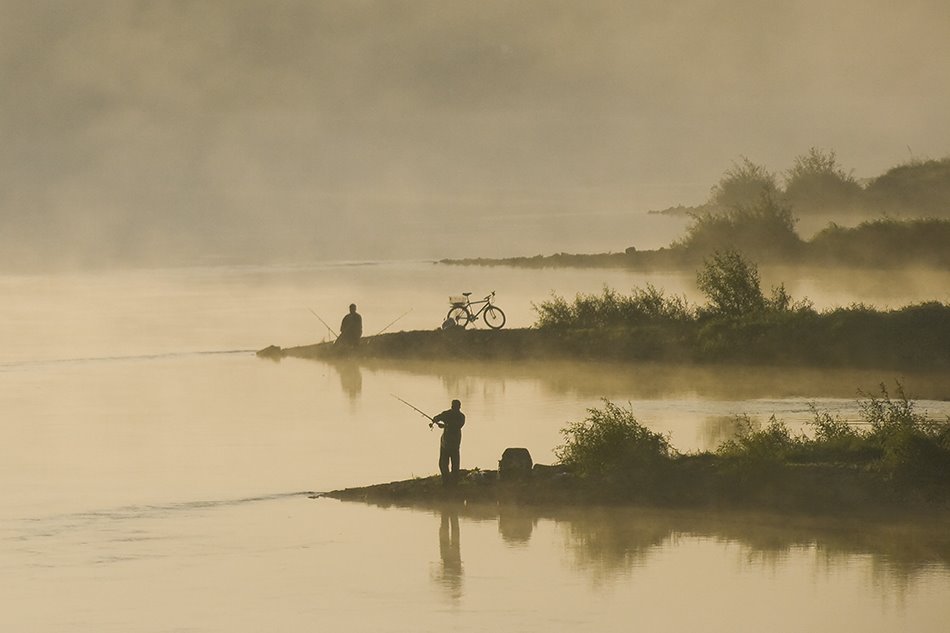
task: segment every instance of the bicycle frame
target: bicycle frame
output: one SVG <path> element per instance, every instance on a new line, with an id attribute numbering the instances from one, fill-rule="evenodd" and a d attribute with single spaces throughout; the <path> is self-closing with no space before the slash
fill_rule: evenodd
<path id="1" fill-rule="evenodd" d="M 464 301 L 451 301 L 451 308 L 446 318 L 447 322 L 454 321 L 456 325 L 466 326 L 470 323 L 473 323 L 481 318 L 491 329 L 499 329 L 503 327 L 506 319 L 503 311 L 493 303 L 495 292 L 493 291 L 480 300 L 472 301 L 469 293 L 462 293 L 465 299 Z"/>
<path id="2" fill-rule="evenodd" d="M 468 313 L 470 321 L 475 321 L 491 305 L 495 293 L 494 290 L 491 294 L 487 295 L 484 299 L 475 301 L 468 300 L 466 304 L 462 305 Z M 482 304 L 480 308 L 476 311 L 472 312 L 472 306 L 478 305 Z"/>

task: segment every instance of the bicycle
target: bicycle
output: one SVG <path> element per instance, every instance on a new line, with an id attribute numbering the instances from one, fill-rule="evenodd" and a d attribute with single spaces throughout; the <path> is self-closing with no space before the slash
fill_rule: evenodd
<path id="1" fill-rule="evenodd" d="M 458 296 L 449 296 L 451 307 L 446 316 L 446 321 L 463 328 L 482 317 L 489 328 L 498 330 L 506 324 L 506 317 L 503 311 L 492 303 L 496 292 L 493 291 L 483 299 L 475 301 L 470 300 L 471 292 L 465 292 Z M 481 304 L 480 308 L 473 312 L 473 307 Z"/>

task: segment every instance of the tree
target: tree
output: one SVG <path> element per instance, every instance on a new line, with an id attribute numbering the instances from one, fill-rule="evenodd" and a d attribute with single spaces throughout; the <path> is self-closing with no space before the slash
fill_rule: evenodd
<path id="1" fill-rule="evenodd" d="M 863 192 L 861 187 L 850 174 L 845 172 L 837 162 L 836 154 L 833 150 L 826 152 L 818 148 L 812 147 L 807 154 L 796 157 L 794 166 L 785 173 L 785 200 L 799 212 L 818 212 L 834 210 L 844 210 L 856 207 L 860 204 Z"/>
<path id="2" fill-rule="evenodd" d="M 728 250 L 723 252 L 716 251 L 711 260 L 704 260 L 704 269 L 697 274 L 697 284 L 709 301 L 708 312 L 719 316 L 740 317 L 748 314 L 765 312 L 768 303 L 761 290 L 757 266 L 752 262 L 747 262 L 737 251 Z"/>
<path id="3" fill-rule="evenodd" d="M 659 475 L 664 465 L 668 464 L 673 452 L 667 437 L 645 427 L 636 420 L 630 407 L 625 408 L 603 398 L 604 408 L 588 408 L 586 420 L 569 423 L 561 432 L 566 442 L 554 449 L 560 463 L 571 467 L 581 475 L 618 481 L 644 480 Z"/>
<path id="4" fill-rule="evenodd" d="M 802 247 L 802 241 L 795 231 L 795 221 L 789 208 L 779 203 L 773 196 L 764 194 L 754 205 L 739 205 L 731 209 L 712 213 L 694 214 L 686 235 L 676 246 L 703 256 L 715 250 L 740 250 L 759 258 L 785 258 L 797 255 Z"/>
<path id="5" fill-rule="evenodd" d="M 720 210 L 728 210 L 740 207 L 747 207 L 755 205 L 764 197 L 775 197 L 778 191 L 774 174 L 769 173 L 764 166 L 758 165 L 743 156 L 740 163 L 733 162 L 732 167 L 726 170 L 718 182 L 711 190 L 709 205 Z"/>
<path id="6" fill-rule="evenodd" d="M 918 160 L 892 168 L 869 183 L 866 192 L 868 203 L 872 208 L 885 212 L 936 217 L 950 217 L 950 156 L 939 160 Z"/>

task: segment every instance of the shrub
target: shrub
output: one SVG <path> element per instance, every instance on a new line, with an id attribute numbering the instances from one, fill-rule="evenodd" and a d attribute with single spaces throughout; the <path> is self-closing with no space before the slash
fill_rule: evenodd
<path id="1" fill-rule="evenodd" d="M 827 412 L 819 411 L 814 404 L 809 404 L 814 419 L 809 423 L 813 429 L 813 439 L 802 439 L 803 461 L 820 462 L 866 462 L 880 457 L 880 451 L 867 441 L 867 434 L 862 432 L 859 427 L 843 421 Z"/>
<path id="2" fill-rule="evenodd" d="M 631 408 L 623 408 L 603 398 L 604 408 L 589 408 L 587 417 L 583 420 L 569 423 L 561 432 L 566 442 L 555 449 L 555 453 L 560 463 L 572 467 L 579 475 L 618 480 L 642 479 L 656 473 L 656 468 L 670 461 L 672 451 L 667 437 L 648 429 L 636 420 Z"/>
<path id="3" fill-rule="evenodd" d="M 950 420 L 943 422 L 932 420 L 916 411 L 915 404 L 905 396 L 902 385 L 898 382 L 896 399 L 891 397 L 882 383 L 880 396 L 866 395 L 859 403 L 862 420 L 858 426 L 844 422 L 826 412 L 820 412 L 812 404 L 814 433 L 812 438 L 799 437 L 797 450 L 792 455 L 792 460 L 812 462 L 844 462 L 872 464 L 884 473 L 898 478 L 920 481 L 946 481 L 950 476 Z M 732 446 L 732 453 L 742 453 Z"/>
<path id="4" fill-rule="evenodd" d="M 950 266 L 950 220 L 931 219 L 899 220 L 884 218 L 864 222 L 853 228 L 844 228 L 833 223 L 818 233 L 808 242 L 807 251 L 815 259 L 833 261 L 843 261 L 854 265 L 873 266 L 904 265 L 914 263 L 943 267 Z"/>
<path id="5" fill-rule="evenodd" d="M 697 274 L 697 284 L 709 301 L 706 312 L 719 316 L 736 317 L 763 312 L 767 304 L 761 290 L 757 266 L 752 262 L 748 262 L 736 251 L 728 250 L 721 253 L 716 251 L 710 260 L 704 260 L 704 269 Z"/>
<path id="6" fill-rule="evenodd" d="M 554 293 L 551 299 L 531 306 L 538 315 L 535 327 L 547 329 L 583 328 L 597 328 L 691 320 L 694 315 L 694 309 L 684 297 L 666 297 L 663 291 L 648 284 L 645 289 L 635 288 L 629 296 L 621 294 L 608 286 L 604 287 L 601 295 L 577 294 L 572 304 Z"/>
<path id="7" fill-rule="evenodd" d="M 807 154 L 797 157 L 794 166 L 785 174 L 785 200 L 799 212 L 822 212 L 834 210 L 848 210 L 860 204 L 863 190 L 851 175 L 845 172 L 839 165 L 834 151 L 826 153 L 819 149 L 812 147 Z"/>
<path id="8" fill-rule="evenodd" d="M 531 307 L 538 315 L 535 323 L 535 327 L 543 329 L 559 329 L 569 327 L 574 325 L 574 320 L 572 308 L 564 298 L 552 292 L 551 298 L 538 304 L 532 302 Z"/>
<path id="9" fill-rule="evenodd" d="M 871 427 L 867 439 L 881 449 L 881 465 L 883 470 L 901 478 L 921 480 L 945 480 L 950 478 L 950 449 L 945 441 L 950 434 L 950 419 L 945 423 L 933 421 L 916 411 L 915 403 L 906 397 L 902 385 L 898 382 L 896 398 L 891 398 L 884 384 L 880 384 L 881 396 L 868 396 L 861 404 L 862 417 Z"/>
<path id="10" fill-rule="evenodd" d="M 772 416 L 765 429 L 755 429 L 750 420 L 743 416 L 738 419 L 738 433 L 736 438 L 724 442 L 717 450 L 717 454 L 724 457 L 741 458 L 752 463 L 777 463 L 787 461 L 791 454 L 802 442 L 801 438 L 793 438 L 786 425 Z"/>
<path id="11" fill-rule="evenodd" d="M 692 223 L 683 239 L 673 244 L 672 248 L 690 255 L 705 255 L 716 250 L 734 249 L 764 257 L 793 256 L 799 254 L 803 244 L 794 227 L 795 221 L 789 208 L 778 203 L 775 197 L 770 195 L 760 197 L 746 205 L 739 205 L 723 210 L 692 214 Z"/>
<path id="12" fill-rule="evenodd" d="M 774 174 L 769 173 L 764 166 L 758 165 L 743 156 L 739 163 L 733 162 L 732 166 L 724 172 L 718 183 L 711 190 L 709 204 L 721 210 L 752 206 L 758 202 L 764 196 L 774 198 L 778 191 Z"/>
<path id="13" fill-rule="evenodd" d="M 865 195 L 870 205 L 881 211 L 929 216 L 944 217 L 950 216 L 950 157 L 937 160 L 916 160 L 895 167 L 870 182 L 866 188 Z"/>
<path id="14" fill-rule="evenodd" d="M 906 397 L 902 384 L 898 382 L 897 387 L 896 399 L 891 399 L 885 384 L 880 384 L 881 396 L 875 396 L 861 392 L 865 398 L 860 404 L 862 417 L 871 427 L 874 434 L 883 435 L 896 428 L 905 428 L 914 429 L 926 426 L 927 418 L 916 412 L 916 404 Z"/>

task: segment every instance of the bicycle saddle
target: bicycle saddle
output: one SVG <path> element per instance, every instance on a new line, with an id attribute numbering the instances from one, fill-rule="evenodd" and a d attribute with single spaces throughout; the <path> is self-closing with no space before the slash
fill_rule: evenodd
<path id="1" fill-rule="evenodd" d="M 473 293 L 471 292 L 463 292 L 462 295 L 467 297 L 468 296 L 469 296 Z"/>

